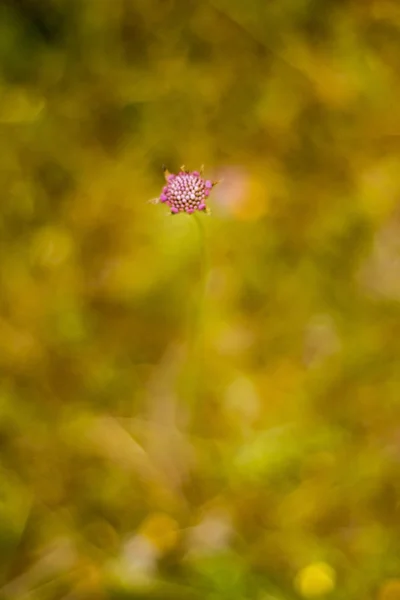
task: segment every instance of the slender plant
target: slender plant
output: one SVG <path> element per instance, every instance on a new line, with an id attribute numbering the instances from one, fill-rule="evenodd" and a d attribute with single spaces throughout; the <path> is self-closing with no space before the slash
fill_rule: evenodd
<path id="1" fill-rule="evenodd" d="M 185 388 L 189 396 L 193 400 L 199 387 L 200 380 L 203 370 L 204 355 L 203 346 L 203 319 L 209 269 L 209 261 L 206 234 L 201 213 L 210 214 L 208 199 L 213 187 L 220 182 L 203 178 L 204 166 L 198 171 L 188 171 L 183 165 L 178 174 L 172 174 L 164 167 L 165 184 L 159 197 L 154 202 L 168 205 L 171 215 L 177 215 L 182 212 L 191 215 L 196 226 L 199 240 L 199 259 L 201 271 L 199 282 L 199 288 L 195 296 L 195 306 L 191 313 L 191 322 L 188 347 L 188 367 L 185 371 Z"/>

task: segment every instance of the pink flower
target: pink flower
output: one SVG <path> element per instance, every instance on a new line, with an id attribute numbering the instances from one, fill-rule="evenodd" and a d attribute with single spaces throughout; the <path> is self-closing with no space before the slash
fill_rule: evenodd
<path id="1" fill-rule="evenodd" d="M 165 177 L 167 184 L 164 188 L 160 196 L 160 202 L 164 203 L 169 206 L 172 214 L 176 214 L 180 212 L 185 212 L 190 215 L 196 210 L 203 211 L 207 210 L 206 200 L 212 189 L 218 182 L 212 182 L 203 178 L 201 172 L 195 171 L 189 172 L 183 166 L 178 174 L 171 174 L 165 169 Z"/>

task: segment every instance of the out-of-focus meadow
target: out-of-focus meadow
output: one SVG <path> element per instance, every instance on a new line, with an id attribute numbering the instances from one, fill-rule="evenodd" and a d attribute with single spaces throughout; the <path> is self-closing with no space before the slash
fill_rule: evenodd
<path id="1" fill-rule="evenodd" d="M 3 0 L 0 7 L 0 175 L 1 181 L 0 260 L 0 597 L 6 600 L 70 600 L 108 598 L 167 600 L 284 600 L 310 598 L 399 600 L 400 596 L 400 58 L 400 6 L 397 0 L 206 0 Z M 190 215 L 167 216 L 165 206 L 148 203 L 163 188 L 163 163 L 174 173 L 182 164 L 197 170 L 204 162 L 207 177 L 224 180 L 210 194 L 211 216 L 199 215 L 204 237 Z"/>

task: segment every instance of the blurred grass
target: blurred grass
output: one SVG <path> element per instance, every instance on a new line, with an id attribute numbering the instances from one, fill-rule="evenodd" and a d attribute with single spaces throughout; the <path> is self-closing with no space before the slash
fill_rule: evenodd
<path id="1" fill-rule="evenodd" d="M 305 0 L 180 2 L 176 0 L 3 0 L 0 7 L 0 175 L 2 187 L 0 218 L 0 458 L 0 597 L 6 600 L 105 598 L 283 600 L 300 597 L 394 600 L 400 598 L 399 491 L 400 427 L 400 264 L 399 175 L 400 125 L 399 93 L 400 9 L 396 0 Z M 163 186 L 162 163 L 175 172 L 183 162 L 193 170 L 205 162 L 207 177 L 224 180 L 211 195 L 212 217 L 203 219 L 209 261 L 197 358 L 190 353 L 190 339 L 203 264 L 197 232 L 189 217 L 166 218 L 164 207 L 147 203 Z"/>

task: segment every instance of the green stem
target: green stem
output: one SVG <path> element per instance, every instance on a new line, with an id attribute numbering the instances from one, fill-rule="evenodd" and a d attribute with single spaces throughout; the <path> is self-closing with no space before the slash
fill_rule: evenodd
<path id="1" fill-rule="evenodd" d="M 200 250 L 199 254 L 200 264 L 200 269 L 201 273 L 199 283 L 199 290 L 197 299 L 196 314 L 197 337 L 201 336 L 201 331 L 202 319 L 204 311 L 204 307 L 206 292 L 209 269 L 209 260 L 208 256 L 205 229 L 202 217 L 195 213 L 193 219 L 197 227 Z"/>
<path id="2" fill-rule="evenodd" d="M 188 357 L 188 383 L 187 390 L 192 408 L 196 405 L 195 401 L 199 391 L 199 386 L 204 368 L 203 324 L 204 307 L 209 269 L 209 262 L 207 248 L 205 227 L 201 216 L 194 214 L 192 218 L 196 226 L 199 242 L 199 252 L 200 274 L 197 292 L 194 299 L 194 303 L 193 312 L 190 319 L 191 323 L 190 338 Z"/>

